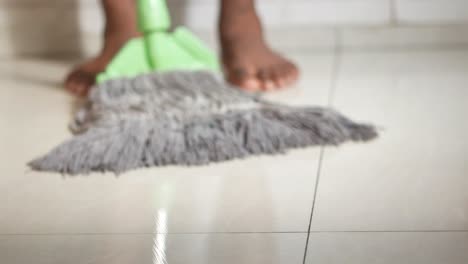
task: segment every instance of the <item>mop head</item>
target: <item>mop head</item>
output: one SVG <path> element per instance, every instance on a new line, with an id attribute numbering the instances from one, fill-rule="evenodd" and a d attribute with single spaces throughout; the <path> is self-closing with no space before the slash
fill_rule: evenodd
<path id="1" fill-rule="evenodd" d="M 355 123 L 331 109 L 316 107 L 290 107 L 268 102 L 230 86 L 211 72 L 203 71 L 193 72 L 183 71 L 146 74 L 133 79 L 126 78 L 107 81 L 91 90 L 88 101 L 77 113 L 71 129 L 75 136 L 57 147 L 46 155 L 29 163 L 30 167 L 35 170 L 57 172 L 71 174 L 85 174 L 95 171 L 121 173 L 135 168 L 170 165 L 199 165 L 245 157 L 251 155 L 284 153 L 287 149 L 319 145 L 337 145 L 346 141 L 365 141 L 375 138 L 377 134 L 374 126 Z"/>

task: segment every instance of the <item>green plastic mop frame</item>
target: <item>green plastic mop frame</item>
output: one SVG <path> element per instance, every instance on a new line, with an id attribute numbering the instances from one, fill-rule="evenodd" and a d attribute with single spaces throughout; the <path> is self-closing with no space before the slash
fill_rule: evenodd
<path id="1" fill-rule="evenodd" d="M 217 57 L 213 51 L 209 49 L 206 45 L 187 29 L 183 27 L 179 27 L 172 32 L 169 31 L 171 24 L 171 20 L 167 5 L 165 0 L 138 0 L 137 4 L 138 20 L 138 26 L 143 36 L 129 40 L 113 59 L 104 71 L 98 75 L 96 81 L 98 84 L 111 79 L 126 77 L 133 77 L 154 71 L 187 70 L 208 70 L 219 71 L 219 63 Z"/>

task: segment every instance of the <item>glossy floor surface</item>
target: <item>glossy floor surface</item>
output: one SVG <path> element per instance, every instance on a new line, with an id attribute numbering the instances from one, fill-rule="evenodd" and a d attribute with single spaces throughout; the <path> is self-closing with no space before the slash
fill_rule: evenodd
<path id="1" fill-rule="evenodd" d="M 293 151 L 283 156 L 265 156 L 195 168 L 169 167 L 137 170 L 120 176 L 96 174 L 75 177 L 33 172 L 25 166 L 26 162 L 43 153 L 70 136 L 66 126 L 79 102 L 60 88 L 60 81 L 71 64 L 41 59 L 1 60 L 0 69 L 0 264 L 52 264 L 59 263 L 116 264 L 139 263 L 199 264 L 344 263 L 349 264 L 382 263 L 467 264 L 468 257 L 468 49 L 460 48 L 407 48 L 390 49 L 316 50 L 298 49 L 287 52 L 302 68 L 302 80 L 291 89 L 266 95 L 270 99 L 292 104 L 331 105 L 354 119 L 375 122 L 379 127 L 382 137 L 367 144 L 347 144 L 339 148 L 312 148 Z"/>

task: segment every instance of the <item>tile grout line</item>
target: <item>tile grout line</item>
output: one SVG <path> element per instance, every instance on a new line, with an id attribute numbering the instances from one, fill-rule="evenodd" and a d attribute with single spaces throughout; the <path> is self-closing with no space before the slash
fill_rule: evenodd
<path id="1" fill-rule="evenodd" d="M 389 0 L 389 16 L 390 22 L 389 20 L 390 27 L 394 27 L 399 25 L 398 16 L 397 2 L 396 1 L 398 0 Z"/>
<path id="2" fill-rule="evenodd" d="M 327 105 L 330 106 L 332 105 L 334 94 L 336 89 L 338 73 L 339 73 L 339 67 L 341 60 L 342 48 L 341 33 L 340 29 L 334 29 L 334 40 L 335 40 L 333 52 L 333 58 L 331 72 L 331 80 L 330 87 L 327 100 Z M 320 151 L 317 170 L 313 199 L 311 207 L 309 222 L 304 252 L 303 260 L 303 264 L 306 264 L 309 243 L 311 231 L 312 222 L 314 214 L 316 202 L 322 167 L 325 151 L 325 147 L 321 145 Z"/>
<path id="3" fill-rule="evenodd" d="M 318 188 L 323 157 L 324 152 L 324 148 L 323 145 L 320 149 L 319 159 L 318 162 L 318 166 L 316 176 L 313 199 L 311 209 L 309 220 L 309 223 L 307 233 L 305 246 L 303 258 L 303 264 L 305 264 L 307 259 L 308 247 L 310 238 L 312 221 L 313 216 L 317 197 Z"/>

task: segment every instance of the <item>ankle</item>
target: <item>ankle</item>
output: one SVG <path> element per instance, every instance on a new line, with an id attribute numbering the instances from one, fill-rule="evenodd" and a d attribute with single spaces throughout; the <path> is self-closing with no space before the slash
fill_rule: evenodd
<path id="1" fill-rule="evenodd" d="M 254 11 L 247 11 L 247 13 L 240 15 L 231 14 L 225 16 L 221 16 L 218 29 L 219 33 L 219 37 L 222 44 L 229 42 L 241 43 L 242 42 L 250 42 L 252 45 L 264 43 L 263 35 L 263 31 L 259 19 Z"/>
<path id="2" fill-rule="evenodd" d="M 131 38 L 137 37 L 141 35 L 136 29 L 130 28 L 124 29 L 126 28 L 121 28 L 117 29 L 106 29 L 104 33 L 104 39 L 107 41 L 120 41 L 127 40 Z"/>

